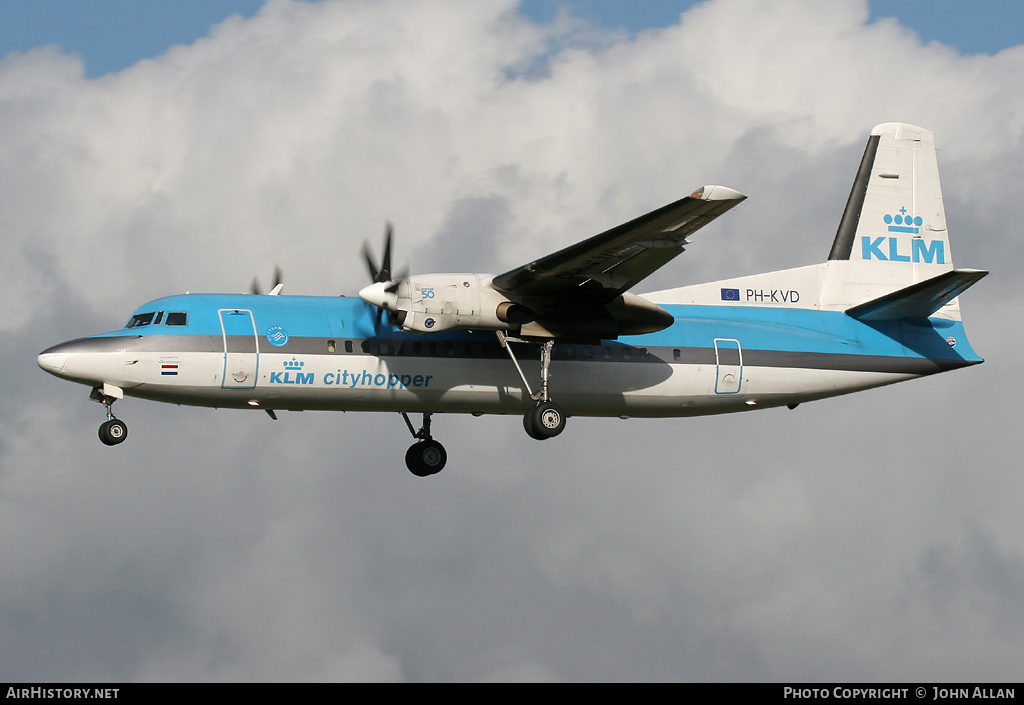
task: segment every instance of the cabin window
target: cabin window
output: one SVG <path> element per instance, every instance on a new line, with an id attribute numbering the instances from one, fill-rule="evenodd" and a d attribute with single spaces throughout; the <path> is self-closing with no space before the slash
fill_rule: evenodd
<path id="1" fill-rule="evenodd" d="M 603 350 L 603 358 L 606 360 L 612 360 L 612 352 L 610 347 L 604 347 Z"/>
<path id="2" fill-rule="evenodd" d="M 336 351 L 336 344 L 335 340 L 328 340 L 327 342 L 327 346 L 328 352 L 333 353 L 337 352 Z"/>
<path id="3" fill-rule="evenodd" d="M 627 348 L 623 348 L 623 359 L 626 361 L 630 361 L 632 358 L 632 356 L 630 348 L 626 347 Z"/>
<path id="4" fill-rule="evenodd" d="M 165 325 L 172 326 L 183 326 L 187 324 L 187 312 L 170 312 L 166 314 Z"/>
<path id="5" fill-rule="evenodd" d="M 593 352 L 591 346 L 586 346 L 582 349 L 583 355 L 584 360 L 591 360 L 593 357 Z"/>
<path id="6" fill-rule="evenodd" d="M 151 324 L 155 315 L 155 312 L 146 312 L 148 313 L 134 314 L 127 324 L 126 323 L 125 328 L 132 328 L 144 326 Z"/>
<path id="7" fill-rule="evenodd" d="M 674 361 L 678 362 L 681 361 L 681 351 L 678 349 L 674 349 L 673 352 L 673 357 Z"/>
<path id="8" fill-rule="evenodd" d="M 353 351 L 353 342 L 350 340 L 346 340 L 344 345 L 346 354 L 347 353 L 352 353 Z"/>

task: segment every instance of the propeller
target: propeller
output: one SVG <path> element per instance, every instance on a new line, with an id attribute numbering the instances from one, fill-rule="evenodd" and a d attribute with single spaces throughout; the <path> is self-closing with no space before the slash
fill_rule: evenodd
<path id="1" fill-rule="evenodd" d="M 383 254 L 379 264 L 375 260 L 373 253 L 365 240 L 361 251 L 373 283 L 359 291 L 359 297 L 378 308 L 378 328 L 383 321 L 384 314 L 389 314 L 389 322 L 400 327 L 405 312 L 395 310 L 400 280 L 408 275 L 408 270 L 404 271 L 396 277 L 392 277 L 392 264 L 391 260 L 394 225 L 389 219 L 385 229 Z"/>
<path id="2" fill-rule="evenodd" d="M 282 270 L 279 265 L 275 265 L 274 273 L 273 286 L 268 295 L 278 295 L 283 287 L 282 276 Z M 250 293 L 255 294 L 263 294 L 257 277 L 254 275 L 250 289 Z"/>
<path id="3" fill-rule="evenodd" d="M 384 239 L 384 251 L 380 266 L 379 268 L 374 261 L 373 254 L 369 246 L 368 242 L 364 241 L 362 249 L 362 253 L 367 265 L 370 276 L 373 283 L 389 282 L 391 279 L 391 256 L 394 225 L 389 219 L 386 223 Z"/>

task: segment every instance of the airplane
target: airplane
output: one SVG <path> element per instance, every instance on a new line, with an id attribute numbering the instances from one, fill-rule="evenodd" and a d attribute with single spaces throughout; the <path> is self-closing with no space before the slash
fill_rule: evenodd
<path id="1" fill-rule="evenodd" d="M 885 122 L 871 132 L 827 259 L 822 263 L 636 295 L 628 290 L 681 253 L 694 233 L 746 199 L 726 186 L 706 185 L 686 197 L 588 239 L 496 276 L 482 273 L 392 274 L 392 230 L 389 223 L 379 263 L 365 245 L 363 251 L 372 282 L 355 297 L 281 295 L 280 274 L 270 293 L 229 294 L 186 294 L 157 299 L 136 309 L 122 329 L 50 346 L 38 356 L 38 366 L 59 378 L 87 385 L 108 416 L 98 431 L 102 443 L 115 446 L 127 438 L 127 425 L 113 414 L 112 405 L 126 396 L 184 405 L 263 410 L 275 421 L 279 410 L 399 411 L 415 441 L 405 454 L 408 469 L 421 478 L 441 471 L 448 453 L 432 434 L 432 414 L 522 414 L 526 434 L 540 441 L 560 434 L 568 417 L 688 417 L 796 405 L 981 363 L 965 336 L 958 296 L 988 272 L 953 267 L 932 132 L 911 124 Z M 541 363 L 532 385 L 520 362 Z M 409 418 L 422 413 L 419 429 Z"/>

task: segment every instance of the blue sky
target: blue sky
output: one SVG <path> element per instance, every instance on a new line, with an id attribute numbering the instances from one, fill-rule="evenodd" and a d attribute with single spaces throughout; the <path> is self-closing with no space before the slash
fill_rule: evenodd
<path id="1" fill-rule="evenodd" d="M 263 4 L 261 0 L 92 0 L 2 0 L 0 15 L 0 56 L 54 43 L 83 57 L 89 77 L 120 70 L 142 59 L 157 56 L 173 44 L 188 44 L 206 35 L 210 26 L 233 14 L 254 15 Z M 936 40 L 957 47 L 962 53 L 993 53 L 1024 41 L 1024 8 L 1018 0 L 984 0 L 968 3 L 951 0 L 871 0 L 871 19 L 893 16 L 917 32 L 925 41 Z M 561 6 L 569 6 L 574 14 L 602 27 L 622 27 L 634 31 L 673 24 L 684 10 L 697 3 L 692 0 L 643 0 L 634 3 L 615 0 L 522 0 L 522 13 L 538 21 L 549 21 Z"/>

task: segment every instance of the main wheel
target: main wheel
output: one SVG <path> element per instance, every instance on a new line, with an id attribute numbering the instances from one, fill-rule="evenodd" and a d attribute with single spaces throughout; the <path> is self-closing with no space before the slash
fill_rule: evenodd
<path id="1" fill-rule="evenodd" d="M 128 432 L 126 424 L 122 421 L 118 419 L 112 419 L 103 423 L 99 428 L 99 437 L 102 442 L 109 446 L 120 444 L 127 438 Z"/>
<path id="2" fill-rule="evenodd" d="M 546 440 L 549 436 L 542 435 L 537 431 L 536 426 L 537 422 L 536 413 L 538 406 L 533 406 L 523 415 L 523 425 L 526 432 L 530 437 L 536 440 Z"/>
<path id="3" fill-rule="evenodd" d="M 566 423 L 565 413 L 559 405 L 551 401 L 547 401 L 538 404 L 528 411 L 524 419 L 524 426 L 529 434 L 533 437 L 541 440 L 556 436 L 563 431 Z"/>
<path id="4" fill-rule="evenodd" d="M 440 443 L 432 439 L 417 442 L 409 448 L 406 454 L 406 463 L 409 470 L 418 477 L 426 477 L 440 472 L 446 464 L 447 456 L 445 449 Z"/>

